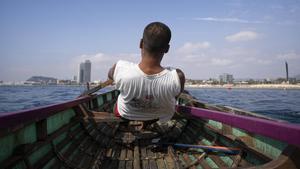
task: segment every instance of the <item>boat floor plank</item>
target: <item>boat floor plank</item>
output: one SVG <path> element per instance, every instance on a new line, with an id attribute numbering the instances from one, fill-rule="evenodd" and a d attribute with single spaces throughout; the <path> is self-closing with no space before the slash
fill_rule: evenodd
<path id="1" fill-rule="evenodd" d="M 208 154 L 208 157 L 212 159 L 215 164 L 216 162 L 216 165 L 220 168 L 229 167 L 220 157 L 220 156 L 213 154 Z M 205 144 L 201 141 L 198 141 L 197 144 L 203 145 Z"/>
<path id="2" fill-rule="evenodd" d="M 140 149 L 141 153 L 142 163 L 142 168 L 145 169 L 149 169 L 149 161 L 147 156 L 146 147 L 142 146 Z"/>
<path id="3" fill-rule="evenodd" d="M 127 162 L 126 160 L 126 169 L 133 169 L 133 161 L 132 160 L 128 160 Z"/>
<path id="4" fill-rule="evenodd" d="M 155 159 L 156 155 L 149 147 L 147 150 L 147 157 L 150 158 L 149 163 L 149 165 L 150 169 L 158 169 L 157 165 L 154 159 Z"/>
<path id="5" fill-rule="evenodd" d="M 208 157 L 212 159 L 217 165 L 219 168 L 229 167 L 219 156 L 215 155 L 208 155 Z"/>
<path id="6" fill-rule="evenodd" d="M 193 162 L 190 158 L 188 154 L 183 154 L 183 158 L 185 162 L 186 163 L 185 168 L 187 167 L 191 169 L 196 169 L 195 165 L 192 165 Z"/>
<path id="7" fill-rule="evenodd" d="M 134 159 L 133 164 L 133 168 L 136 169 L 141 169 L 140 156 L 140 151 L 139 153 L 140 149 L 139 145 L 136 145 L 134 148 L 134 153 L 133 157 Z"/>
<path id="8" fill-rule="evenodd" d="M 124 147 L 122 147 L 121 150 L 121 152 L 119 160 L 121 161 L 125 160 L 127 152 L 127 149 Z"/>
<path id="9" fill-rule="evenodd" d="M 126 154 L 127 152 L 126 147 L 122 146 L 119 148 L 120 153 L 118 158 L 119 162 L 118 161 L 119 165 L 118 163 L 118 169 L 125 169 L 126 165 L 126 160 L 125 162 Z"/>
<path id="10" fill-rule="evenodd" d="M 211 168 L 207 162 L 206 160 L 202 160 L 200 163 L 200 166 L 204 169 L 211 169 Z"/>
<path id="11" fill-rule="evenodd" d="M 175 162 L 170 156 L 166 156 L 164 159 L 165 163 L 167 169 L 176 169 L 174 164 Z"/>
<path id="12" fill-rule="evenodd" d="M 172 167 L 174 166 L 175 169 L 180 169 L 182 168 L 180 163 L 179 159 L 175 153 L 175 152 L 172 146 L 168 146 L 168 151 L 167 149 L 168 153 L 168 156 L 170 160 L 168 160 L 168 164 L 169 163 L 173 161 L 173 164 L 169 165 L 167 165 Z"/>
<path id="13" fill-rule="evenodd" d="M 114 159 L 119 160 L 119 159 L 121 152 L 121 147 L 120 146 L 116 146 L 114 147 L 113 148 L 112 159 Z"/>
<path id="14" fill-rule="evenodd" d="M 134 161 L 133 155 L 133 151 L 129 148 L 127 149 L 126 162 L 126 169 L 133 169 L 133 159 Z"/>
<path id="15" fill-rule="evenodd" d="M 158 157 L 159 157 L 156 161 L 157 165 L 159 169 L 166 169 L 166 168 L 163 156 L 161 153 L 157 153 Z"/>
<path id="16" fill-rule="evenodd" d="M 125 169 L 126 165 L 125 167 L 126 164 L 124 160 L 119 160 L 119 162 L 118 169 Z"/>

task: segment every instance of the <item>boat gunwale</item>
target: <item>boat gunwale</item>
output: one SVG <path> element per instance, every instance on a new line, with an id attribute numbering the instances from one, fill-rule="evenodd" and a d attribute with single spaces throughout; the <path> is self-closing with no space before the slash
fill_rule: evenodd
<path id="1" fill-rule="evenodd" d="M 227 113 L 215 110 L 211 110 L 195 107 L 186 106 L 178 105 L 176 108 L 177 112 L 181 112 L 193 117 L 213 120 L 241 129 L 245 130 L 251 133 L 257 134 L 275 139 L 276 140 L 282 141 L 300 148 L 300 125 L 290 124 L 292 123 L 286 123 L 274 121 L 253 117 L 245 116 L 234 114 Z"/>
<path id="2" fill-rule="evenodd" d="M 73 100 L 64 102 L 62 103 L 58 103 L 44 106 L 32 108 L 30 109 L 11 112 L 8 112 L 0 113 L 0 129 L 12 128 L 23 124 L 27 124 L 33 122 L 33 121 L 37 121 L 48 118 L 52 115 L 62 111 L 76 106 L 80 104 L 85 103 L 89 101 L 94 97 L 92 96 L 86 96 L 78 98 L 77 98 Z"/>

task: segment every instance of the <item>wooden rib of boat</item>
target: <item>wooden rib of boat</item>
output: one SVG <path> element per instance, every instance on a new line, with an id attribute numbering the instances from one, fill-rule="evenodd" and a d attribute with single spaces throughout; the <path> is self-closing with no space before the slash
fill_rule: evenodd
<path id="1" fill-rule="evenodd" d="M 295 125 L 270 119 L 240 110 L 228 107 L 214 106 L 201 103 L 186 94 L 181 96 L 178 100 L 177 112 L 173 119 L 166 124 L 153 123 L 141 129 L 142 122 L 134 121 L 125 121 L 115 118 L 104 118 L 98 115 L 97 111 L 104 111 L 111 112 L 119 92 L 114 90 L 103 94 L 81 97 L 72 101 L 23 111 L 0 114 L 0 168 L 27 169 L 71 168 L 104 169 L 114 168 L 127 169 L 169 169 L 174 168 L 178 169 L 187 168 L 272 168 L 276 169 L 287 168 L 299 168 L 300 146 L 300 127 Z M 238 153 L 227 153 L 221 149 L 225 147 L 229 149 L 239 150 Z M 197 146 L 203 146 L 220 149 L 215 151 Z"/>

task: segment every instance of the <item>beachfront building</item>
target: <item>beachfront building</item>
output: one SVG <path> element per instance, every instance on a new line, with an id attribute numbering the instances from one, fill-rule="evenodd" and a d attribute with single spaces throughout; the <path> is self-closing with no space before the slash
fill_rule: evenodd
<path id="1" fill-rule="evenodd" d="M 79 76 L 78 82 L 81 83 L 86 83 L 91 81 L 91 62 L 89 60 L 85 60 L 87 61 L 80 63 Z"/>
<path id="2" fill-rule="evenodd" d="M 289 63 L 285 62 L 286 74 L 286 83 L 289 83 L 289 75 L 288 68 L 288 64 Z"/>
<path id="3" fill-rule="evenodd" d="M 234 79 L 232 74 L 223 73 L 223 74 L 219 76 L 219 80 L 220 84 L 233 84 L 233 81 Z"/>

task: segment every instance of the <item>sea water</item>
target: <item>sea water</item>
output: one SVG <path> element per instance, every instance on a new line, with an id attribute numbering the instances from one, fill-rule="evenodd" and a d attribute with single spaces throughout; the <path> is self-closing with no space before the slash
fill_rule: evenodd
<path id="1" fill-rule="evenodd" d="M 207 103 L 219 105 L 224 105 L 239 108 L 245 110 L 254 112 L 274 118 L 283 120 L 288 121 L 292 123 L 300 123 L 300 90 L 296 90 L 270 89 L 224 89 L 189 89 L 190 93 L 199 100 Z"/>
<path id="2" fill-rule="evenodd" d="M 192 95 L 201 101 L 212 104 L 223 105 L 234 107 L 262 114 L 274 118 L 288 121 L 294 123 L 300 123 L 300 90 L 265 89 L 233 89 L 229 90 L 227 89 L 195 88 L 187 89 Z M 84 87 L 76 86 L 0 86 L 0 112 L 12 112 L 31 108 L 41 106 L 68 101 L 74 99 L 84 91 Z M 110 89 L 104 89 L 100 92 L 104 92 Z"/>

